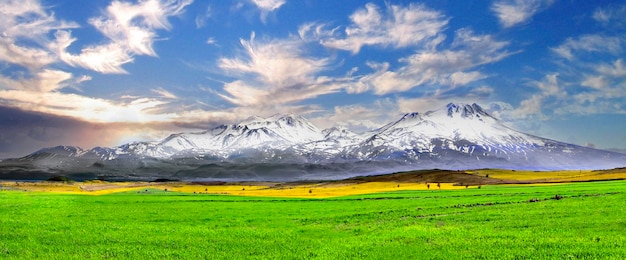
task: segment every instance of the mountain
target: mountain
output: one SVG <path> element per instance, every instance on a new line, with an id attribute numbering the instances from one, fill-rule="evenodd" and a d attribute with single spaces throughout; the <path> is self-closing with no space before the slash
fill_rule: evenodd
<path id="1" fill-rule="evenodd" d="M 289 114 L 272 116 L 268 118 L 252 117 L 237 124 L 224 125 L 202 132 L 173 134 L 159 142 L 135 142 L 111 148 L 101 147 L 85 150 L 77 147 L 63 146 L 42 149 L 25 157 L 0 161 L 0 178 L 39 178 L 61 174 L 87 178 L 122 179 L 151 179 L 158 178 L 241 180 L 271 180 L 332 179 L 396 171 L 435 168 L 450 169 L 500 168 L 545 170 L 568 169 L 600 169 L 626 166 L 626 155 L 618 153 L 588 148 L 526 134 L 507 127 L 476 104 L 450 104 L 445 107 L 424 113 L 409 113 L 396 120 L 370 132 L 359 134 L 342 127 L 337 127 L 321 130 L 303 117 Z"/>
<path id="2" fill-rule="evenodd" d="M 234 125 L 222 125 L 211 130 L 199 133 L 171 135 L 157 145 L 169 150 L 174 151 L 192 150 L 197 151 L 228 150 L 236 150 L 250 148 L 269 148 L 284 149 L 294 145 L 306 143 L 319 140 L 323 138 L 322 132 L 315 126 L 307 120 L 300 116 L 288 115 L 276 115 L 266 119 L 255 117 Z"/>

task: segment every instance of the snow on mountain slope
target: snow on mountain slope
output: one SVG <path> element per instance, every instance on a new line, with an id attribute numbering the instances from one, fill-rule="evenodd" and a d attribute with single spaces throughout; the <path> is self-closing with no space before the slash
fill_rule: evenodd
<path id="1" fill-rule="evenodd" d="M 292 146 L 322 140 L 324 136 L 320 130 L 306 119 L 300 116 L 288 115 L 276 115 L 266 118 L 254 117 L 240 123 L 232 125 L 222 125 L 211 130 L 198 133 L 184 133 L 171 135 L 156 146 L 165 152 L 165 156 L 174 154 L 178 152 L 189 150 L 201 152 L 208 151 L 269 148 L 276 149 L 285 149 Z"/>
<path id="2" fill-rule="evenodd" d="M 111 148 L 97 147 L 90 150 L 83 150 L 77 147 L 63 146 L 43 149 L 25 157 L 0 161 L 0 169 L 17 169 L 21 172 L 67 172 L 113 175 L 132 173 L 133 176 L 175 176 L 185 178 L 192 175 L 199 178 L 203 176 L 229 176 L 229 171 L 251 178 L 263 179 L 268 176 L 305 176 L 312 179 L 316 176 L 357 175 L 403 170 L 432 168 L 455 169 L 498 168 L 547 170 L 554 169 L 594 169 L 623 167 L 626 162 L 626 155 L 577 146 L 522 133 L 508 127 L 487 113 L 477 104 L 450 104 L 442 108 L 424 113 L 410 113 L 374 131 L 358 134 L 341 127 L 333 127 L 322 131 L 303 117 L 291 115 L 275 115 L 268 118 L 252 117 L 237 124 L 220 126 L 203 132 L 173 134 L 159 142 L 135 142 Z"/>
<path id="3" fill-rule="evenodd" d="M 364 140 L 363 136 L 353 132 L 344 127 L 331 127 L 333 128 L 326 129 L 322 131 L 324 138 L 321 140 L 305 143 L 294 147 L 303 154 L 307 154 L 318 155 L 315 157 L 330 159 L 345 151 L 346 148 L 355 145 Z"/>
<path id="4" fill-rule="evenodd" d="M 433 152 L 434 146 L 432 140 L 437 139 L 445 141 L 449 149 L 465 150 L 463 143 L 469 143 L 480 146 L 489 151 L 493 149 L 500 149 L 504 151 L 514 151 L 532 146 L 545 144 L 542 139 L 516 131 L 507 127 L 485 112 L 476 104 L 450 104 L 442 109 L 428 112 L 424 114 L 412 113 L 404 115 L 401 119 L 380 129 L 378 133 L 367 139 L 363 145 L 372 146 L 386 145 L 400 150 L 413 149 L 422 152 Z"/>

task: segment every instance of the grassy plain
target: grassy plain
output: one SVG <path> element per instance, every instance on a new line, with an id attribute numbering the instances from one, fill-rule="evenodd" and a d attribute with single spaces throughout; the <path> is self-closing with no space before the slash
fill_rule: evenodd
<path id="1" fill-rule="evenodd" d="M 626 168 L 595 171 L 590 170 L 574 171 L 522 171 L 495 169 L 487 169 L 466 171 L 426 170 L 383 175 L 359 177 L 340 181 L 301 182 L 291 183 L 253 182 L 228 183 L 208 182 L 105 182 L 98 180 L 82 182 L 16 182 L 0 181 L 0 187 L 31 191 L 76 194 L 101 195 L 129 191 L 139 191 L 147 189 L 159 189 L 164 191 L 203 194 L 274 197 L 311 198 L 322 198 L 407 190 L 451 190 L 473 188 L 484 185 L 499 184 L 519 185 L 524 184 L 553 184 L 573 182 L 608 180 L 626 180 Z"/>
<path id="2" fill-rule="evenodd" d="M 466 171 L 467 173 L 477 175 L 484 176 L 489 175 L 490 178 L 504 179 L 509 180 L 516 180 L 521 182 L 536 183 L 578 182 L 583 181 L 608 180 L 621 180 L 626 179 L 626 168 L 616 168 L 618 169 L 600 170 L 573 170 L 551 171 L 535 171 L 492 169 L 476 170 Z"/>
<path id="3" fill-rule="evenodd" d="M 121 192 L 90 196 L 82 194 L 93 194 L 84 190 L 67 193 L 14 190 L 0 191 L 0 258 L 15 259 L 43 259 L 125 258 L 130 259 L 175 258 L 235 259 L 239 258 L 266 259 L 347 259 L 351 258 L 396 259 L 626 259 L 626 181 L 603 181 L 545 185 L 524 185 L 514 186 L 492 185 L 451 190 L 435 189 L 404 190 L 327 198 L 285 198 L 206 194 L 195 194 L 185 189 L 211 186 L 181 186 L 181 192 L 164 191 L 164 185 L 123 187 Z M 228 186 L 231 190 L 262 191 L 268 186 Z M 399 189 L 409 182 L 374 184 Z M 329 184 L 353 188 L 366 183 Z M 276 190 L 294 190 L 294 186 L 276 186 Z M 4 189 L 16 188 L 5 183 Z M 313 188 L 313 194 L 322 192 Z"/>

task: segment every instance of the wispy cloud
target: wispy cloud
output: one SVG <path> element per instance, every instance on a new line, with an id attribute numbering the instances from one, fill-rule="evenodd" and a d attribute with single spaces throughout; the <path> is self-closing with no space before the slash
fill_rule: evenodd
<path id="1" fill-rule="evenodd" d="M 391 119 L 398 117 L 397 104 L 389 99 L 383 99 L 375 101 L 371 104 L 363 105 L 356 104 L 352 105 L 335 106 L 332 110 L 326 112 L 316 117 L 311 118 L 311 121 L 320 127 L 325 128 L 336 126 L 340 126 L 345 127 L 357 132 L 362 132 L 375 129 L 382 126 L 383 123 L 387 123 Z"/>
<path id="2" fill-rule="evenodd" d="M 402 92 L 423 85 L 438 85 L 454 87 L 465 85 L 488 76 L 474 69 L 481 65 L 497 62 L 512 54 L 504 48 L 510 43 L 503 41 L 499 41 L 488 35 L 475 35 L 471 30 L 461 29 L 456 32 L 455 39 L 450 48 L 440 50 L 422 51 L 400 60 L 404 65 L 395 70 L 390 69 L 390 63 L 370 63 L 370 67 L 376 71 L 361 78 L 358 84 L 351 86 L 347 91 L 358 93 L 373 89 L 376 94 L 381 95 L 394 92 Z"/>
<path id="3" fill-rule="evenodd" d="M 411 46 L 428 46 L 433 47 L 440 43 L 445 37 L 439 33 L 447 26 L 449 19 L 439 12 L 430 9 L 420 4 L 411 4 L 407 6 L 393 5 L 386 5 L 382 12 L 377 5 L 370 3 L 362 9 L 358 10 L 350 16 L 351 24 L 344 29 L 341 35 L 338 27 L 331 30 L 324 30 L 324 25 L 312 24 L 306 24 L 300 28 L 299 33 L 303 38 L 319 38 L 320 43 L 327 47 L 350 51 L 355 54 L 359 52 L 363 46 L 372 46 L 401 48 Z"/>
<path id="4" fill-rule="evenodd" d="M 21 40 L 29 40 L 40 44 L 46 40 L 46 35 L 52 30 L 74 28 L 79 27 L 76 23 L 57 20 L 52 13 L 47 12 L 38 0 L 3 0 L 0 10 L 0 29 L 2 32 L 2 38 L 6 39 Z"/>
<path id="5" fill-rule="evenodd" d="M 577 38 L 568 38 L 564 43 L 551 49 L 556 55 L 557 72 L 550 72 L 541 80 L 529 81 L 530 85 L 535 87 L 537 91 L 520 102 L 520 106 L 511 112 L 512 118 L 532 118 L 546 119 L 556 115 L 602 114 L 600 113 L 617 114 L 626 113 L 626 108 L 622 102 L 626 96 L 626 68 L 622 57 L 624 52 L 622 38 L 618 36 L 614 37 L 608 37 L 596 34 L 581 36 Z"/>
<path id="6" fill-rule="evenodd" d="M 606 26 L 614 26 L 621 27 L 626 26 L 626 3 L 621 5 L 610 5 L 609 7 L 599 8 L 595 10 L 592 17 L 598 22 Z"/>
<path id="7" fill-rule="evenodd" d="M 31 71 L 35 71 L 56 61 L 56 58 L 47 51 L 40 48 L 26 47 L 17 45 L 14 39 L 6 38 L 0 38 L 0 60 L 12 64 L 22 66 Z"/>
<path id="8" fill-rule="evenodd" d="M 112 2 L 107 8 L 103 16 L 90 19 L 89 23 L 99 31 L 110 41 L 106 44 L 89 46 L 82 49 L 79 54 L 68 53 L 67 48 L 78 39 L 71 37 L 71 32 L 63 30 L 55 32 L 56 41 L 50 44 L 50 49 L 56 52 L 61 59 L 69 65 L 81 67 L 103 73 L 125 73 L 122 65 L 133 61 L 133 55 L 140 55 L 157 56 L 152 45 L 157 35 L 155 30 L 162 29 L 171 29 L 167 18 L 181 14 L 187 5 L 191 4 L 192 0 L 148 0 L 134 4 L 117 1 Z"/>
<path id="9" fill-rule="evenodd" d="M 261 11 L 261 15 L 260 18 L 263 23 L 265 23 L 267 18 L 267 15 L 272 12 L 278 9 L 282 6 L 288 1 L 286 0 L 249 0 Z"/>
<path id="10" fill-rule="evenodd" d="M 78 28 L 76 23 L 57 20 L 39 1 L 30 0 L 26 1 L 4 1 L 0 7 L 0 32 L 0 61 L 27 69 L 0 75 L 0 105 L 26 110 L 71 117 L 91 122 L 107 123 L 112 122 L 169 122 L 176 119 L 176 112 L 154 112 L 168 103 L 177 96 L 161 88 L 153 90 L 160 96 L 156 98 L 134 97 L 119 101 L 60 92 L 63 88 L 74 87 L 83 82 L 91 80 L 92 76 L 82 75 L 76 76 L 69 72 L 58 69 L 58 64 L 62 62 L 104 73 L 123 72 L 122 65 L 131 61 L 133 55 L 146 55 L 157 56 L 151 45 L 155 38 L 157 29 L 169 29 L 168 17 L 179 14 L 192 1 L 162 1 L 152 0 L 142 1 L 137 4 L 115 1 L 107 8 L 106 16 L 89 19 L 90 23 L 111 41 L 107 44 L 85 47 L 79 55 L 67 53 L 66 49 L 75 40 L 68 29 Z M 53 31 L 55 38 L 49 38 Z"/>
<path id="11" fill-rule="evenodd" d="M 217 45 L 217 40 L 214 38 L 210 37 L 206 40 L 206 44 L 211 45 Z"/>
<path id="12" fill-rule="evenodd" d="M 158 88 L 156 89 L 155 89 L 150 90 L 154 93 L 158 94 L 160 97 L 168 99 L 178 99 L 179 97 L 172 93 L 162 88 Z"/>
<path id="13" fill-rule="evenodd" d="M 548 7 L 553 4 L 555 0 L 499 0 L 494 2 L 491 9 L 498 18 L 503 27 L 508 28 L 528 21 L 538 12 Z"/>
<path id="14" fill-rule="evenodd" d="M 561 82 L 559 82 L 559 73 L 547 74 L 541 81 L 533 81 L 528 83 L 539 91 L 533 94 L 528 98 L 521 101 L 519 107 L 510 111 L 507 116 L 513 119 L 526 119 L 531 118 L 546 119 L 547 117 L 543 112 L 543 105 L 548 99 L 554 103 L 557 102 L 553 99 L 549 99 L 552 97 L 565 98 L 566 94 Z"/>
<path id="15" fill-rule="evenodd" d="M 25 68 L 27 72 L 10 75 L 0 75 L 0 89 L 9 89 L 45 92 L 57 90 L 70 85 L 69 81 L 72 77 L 72 73 L 49 68 L 50 65 L 58 61 L 57 57 L 45 49 L 49 40 L 48 35 L 49 31 L 78 27 L 75 23 L 56 20 L 54 15 L 46 11 L 37 0 L 29 0 L 27 1 L 3 1 L 0 10 L 0 32 L 0 61 L 19 67 Z"/>
<path id="16" fill-rule="evenodd" d="M 205 12 L 198 15 L 195 19 L 195 23 L 197 28 L 201 28 L 205 26 L 208 20 L 211 16 L 213 13 L 211 6 L 208 6 L 205 11 Z"/>
<path id="17" fill-rule="evenodd" d="M 225 94 L 219 96 L 234 104 L 242 106 L 263 106 L 273 104 L 286 104 L 308 99 L 321 95 L 336 92 L 341 86 L 340 79 L 319 76 L 320 72 L 327 69 L 330 61 L 326 58 L 309 57 L 302 51 L 304 43 L 300 39 L 294 38 L 256 41 L 254 32 L 250 39 L 240 41 L 243 48 L 243 56 L 232 58 L 223 58 L 219 60 L 219 67 L 230 75 L 236 76 L 240 79 L 224 84 Z"/>
<path id="18" fill-rule="evenodd" d="M 615 55 L 623 51 L 623 43 L 625 42 L 623 38 L 614 36 L 605 36 L 597 34 L 588 34 L 590 35 L 585 35 L 575 38 L 568 38 L 563 44 L 550 49 L 556 54 L 566 59 L 571 60 L 579 54 L 594 52 L 607 53 Z"/>
<path id="19" fill-rule="evenodd" d="M 6 0 L 1 3 L 0 14 L 0 60 L 15 65 L 23 67 L 34 73 L 38 73 L 43 67 L 48 65 L 57 61 L 56 57 L 45 49 L 48 39 L 47 34 L 53 30 L 65 29 L 79 27 L 75 23 L 56 20 L 53 14 L 49 13 L 40 5 L 39 1 L 34 0 L 20 1 Z"/>
<path id="20" fill-rule="evenodd" d="M 87 97 L 75 94 L 69 94 L 57 92 L 44 92 L 21 90 L 0 90 L 0 102 L 6 105 L 30 111 L 34 111 L 82 119 L 91 122 L 98 122 L 102 123 L 107 122 L 164 122 L 171 121 L 175 118 L 175 114 L 151 114 L 146 112 L 146 110 L 167 103 L 157 99 L 141 98 L 135 99 L 124 102 L 116 102 L 106 99 Z"/>

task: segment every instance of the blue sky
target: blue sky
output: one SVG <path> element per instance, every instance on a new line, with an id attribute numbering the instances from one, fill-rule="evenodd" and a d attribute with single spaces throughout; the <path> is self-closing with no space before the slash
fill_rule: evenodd
<path id="1" fill-rule="evenodd" d="M 376 128 L 409 112 L 435 110 L 450 102 L 478 103 L 509 126 L 531 134 L 598 148 L 626 149 L 626 71 L 624 58 L 626 49 L 626 1 L 542 0 L 446 1 L 377 1 L 265 0 L 195 1 L 190 0 L 104 1 L 0 0 L 0 158 L 25 155 L 41 147 L 64 144 L 85 147 L 118 145 L 130 141 L 159 139 L 172 132 L 206 129 L 222 123 L 233 123 L 253 115 L 268 116 L 277 113 L 302 114 L 320 127 L 340 125 L 359 131 Z"/>

